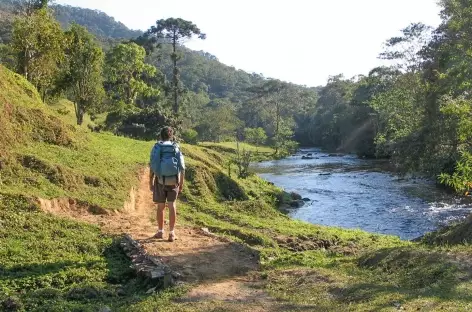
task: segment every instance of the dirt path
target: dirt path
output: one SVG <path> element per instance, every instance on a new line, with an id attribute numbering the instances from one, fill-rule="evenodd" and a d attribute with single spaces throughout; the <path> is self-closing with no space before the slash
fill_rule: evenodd
<path id="1" fill-rule="evenodd" d="M 253 251 L 241 245 L 206 235 L 201 229 L 180 226 L 177 223 L 176 230 L 179 239 L 173 243 L 152 238 L 156 231 L 155 218 L 155 207 L 148 184 L 148 170 L 142 172 L 140 182 L 139 189 L 130 194 L 135 203 L 127 203 L 125 212 L 107 215 L 93 215 L 76 208 L 74 204 L 67 200 L 49 201 L 41 201 L 44 210 L 53 213 L 100 225 L 103 231 L 107 233 L 118 234 L 127 233 L 140 242 L 149 253 L 158 257 L 182 276 L 180 280 L 193 286 L 190 292 L 184 297 L 177 300 L 175 304 L 181 305 L 183 310 L 194 311 L 213 311 L 215 307 L 223 311 L 285 311 L 263 290 L 256 273 L 259 267 L 258 255 Z"/>

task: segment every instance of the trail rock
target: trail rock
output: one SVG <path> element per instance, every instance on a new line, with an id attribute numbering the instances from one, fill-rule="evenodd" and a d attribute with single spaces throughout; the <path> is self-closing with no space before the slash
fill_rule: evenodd
<path id="1" fill-rule="evenodd" d="M 303 198 L 302 200 L 305 202 L 309 202 L 312 200 L 309 198 Z"/>

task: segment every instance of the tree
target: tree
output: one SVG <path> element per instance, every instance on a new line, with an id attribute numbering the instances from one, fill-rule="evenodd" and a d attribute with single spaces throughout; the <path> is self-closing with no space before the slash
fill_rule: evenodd
<path id="1" fill-rule="evenodd" d="M 48 10 L 43 8 L 36 11 L 29 16 L 19 17 L 14 23 L 12 40 L 11 45 L 17 56 L 17 62 L 18 72 L 35 85 L 42 95 L 43 100 L 48 91 L 52 89 L 55 77 L 59 70 L 58 65 L 64 60 L 63 39 L 63 33 L 59 25 L 52 16 Z"/>
<path id="2" fill-rule="evenodd" d="M 244 131 L 244 136 L 247 142 L 248 142 L 257 146 L 263 145 L 267 140 L 267 136 L 264 129 L 260 127 L 258 128 L 246 128 Z"/>
<path id="3" fill-rule="evenodd" d="M 207 107 L 204 113 L 205 118 L 196 128 L 201 141 L 209 141 L 218 142 L 231 139 L 234 139 L 237 131 L 241 126 L 241 121 L 236 116 L 234 109 L 230 105 L 225 105 L 214 108 L 215 107 Z"/>
<path id="4" fill-rule="evenodd" d="M 261 85 L 248 89 L 255 97 L 250 101 L 254 103 L 259 102 L 263 110 L 262 114 L 266 114 L 269 118 L 269 125 L 266 130 L 270 135 L 276 155 L 280 150 L 293 144 L 287 144 L 293 137 L 293 128 L 295 127 L 292 116 L 293 114 L 293 109 L 304 95 L 299 89 L 288 83 L 282 82 L 278 80 L 270 79 Z"/>
<path id="5" fill-rule="evenodd" d="M 168 43 L 172 45 L 173 49 L 173 53 L 170 55 L 173 62 L 173 77 L 172 90 L 174 98 L 173 110 L 175 114 L 179 114 L 179 95 L 182 89 L 180 86 L 180 71 L 176 63 L 181 59 L 177 52 L 177 45 L 183 44 L 183 40 L 190 39 L 196 34 L 200 39 L 205 39 L 206 35 L 202 33 L 196 25 L 189 21 L 184 20 L 180 18 L 170 18 L 165 20 L 163 19 L 157 21 L 156 26 L 152 26 L 148 31 L 148 34 L 154 36 L 159 44 Z"/>
<path id="6" fill-rule="evenodd" d="M 120 44 L 115 47 L 107 54 L 106 61 L 106 77 L 109 84 L 108 91 L 112 99 L 134 105 L 138 96 L 156 96 L 160 91 L 148 85 L 143 79 L 147 77 L 155 77 L 157 73 L 157 69 L 153 66 L 145 63 L 145 49 L 134 43 L 128 43 L 126 44 Z"/>
<path id="7" fill-rule="evenodd" d="M 87 112 L 98 110 L 98 106 L 104 98 L 103 79 L 102 73 L 104 61 L 104 54 L 101 48 L 92 35 L 83 27 L 73 24 L 69 30 L 65 33 L 66 43 L 67 41 L 66 50 L 67 67 L 62 78 L 62 87 L 68 91 L 69 97 L 74 104 L 78 126 L 83 123 L 83 115 Z"/>
<path id="8" fill-rule="evenodd" d="M 387 40 L 385 44 L 386 50 L 380 54 L 380 58 L 388 60 L 397 61 L 397 67 L 407 72 L 417 72 L 422 69 L 422 63 L 423 57 L 421 52 L 427 43 L 431 40 L 433 28 L 421 23 L 413 23 L 402 30 L 403 37 L 393 37 Z"/>

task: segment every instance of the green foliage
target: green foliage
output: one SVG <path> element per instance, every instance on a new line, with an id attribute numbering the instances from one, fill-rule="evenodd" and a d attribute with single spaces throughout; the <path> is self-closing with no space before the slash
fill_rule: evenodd
<path id="1" fill-rule="evenodd" d="M 439 181 L 443 184 L 453 188 L 456 192 L 468 195 L 472 188 L 472 154 L 468 152 L 462 152 L 460 159 L 456 163 L 454 173 L 451 174 L 445 173 L 440 174 Z"/>
<path id="2" fill-rule="evenodd" d="M 183 40 L 190 39 L 196 35 L 200 39 L 205 39 L 206 35 L 202 33 L 196 25 L 189 21 L 184 20 L 180 18 L 169 18 L 165 20 L 163 19 L 157 21 L 155 26 L 153 26 L 148 30 L 147 35 L 152 37 L 155 42 L 159 42 L 159 44 L 168 43 L 172 45 L 173 50 L 171 55 L 171 59 L 173 63 L 173 80 L 171 88 L 174 97 L 173 110 L 174 114 L 178 114 L 180 111 L 179 95 L 182 95 L 182 90 L 180 78 L 180 71 L 177 65 L 177 63 L 181 58 L 177 51 L 177 45 L 183 44 Z"/>
<path id="3" fill-rule="evenodd" d="M 402 30 L 402 35 L 387 39 L 385 51 L 379 57 L 396 62 L 391 68 L 383 67 L 372 70 L 367 77 L 362 76 L 351 79 L 345 79 L 339 76 L 334 77 L 320 90 L 317 104 L 311 119 L 311 126 L 308 130 L 309 138 L 312 144 L 333 150 L 356 152 L 362 156 L 389 157 L 401 172 L 414 171 L 433 177 L 439 177 L 439 181 L 462 193 L 469 190 L 469 165 L 468 155 L 471 151 L 472 125 L 470 121 L 471 109 L 469 92 L 472 79 L 469 69 L 472 64 L 472 59 L 468 56 L 472 50 L 469 38 L 472 18 L 470 11 L 470 1 L 445 0 L 441 2 L 443 24 L 434 31 L 429 27 L 420 23 L 412 24 Z"/>
<path id="4" fill-rule="evenodd" d="M 64 34 L 67 41 L 66 54 L 67 62 L 61 78 L 61 87 L 65 89 L 74 105 L 78 126 L 83 123 L 83 118 L 85 113 L 97 112 L 104 111 L 100 106 L 105 94 L 103 87 L 103 80 L 102 71 L 104 63 L 104 55 L 102 50 L 99 45 L 95 42 L 93 36 L 88 33 L 86 29 L 76 24 L 72 24 L 71 29 Z"/>
<path id="5" fill-rule="evenodd" d="M 107 130 L 111 130 L 116 134 L 138 139 L 147 140 L 156 140 L 159 136 L 160 131 L 163 126 L 169 125 L 178 131 L 180 128 L 178 121 L 172 116 L 166 112 L 159 109 L 151 107 L 143 109 L 140 109 L 133 106 L 128 106 L 123 109 L 112 112 L 108 114 L 105 123 Z"/>
<path id="6" fill-rule="evenodd" d="M 258 127 L 260 128 L 248 128 L 244 129 L 244 136 L 246 141 L 251 144 L 258 146 L 265 144 L 267 140 L 267 136 L 264 130 L 265 129 Z"/>
<path id="7" fill-rule="evenodd" d="M 36 86 L 44 98 L 48 92 L 52 89 L 55 77 L 59 70 L 59 65 L 64 60 L 63 35 L 60 26 L 47 9 L 41 9 L 33 12 L 30 16 L 17 17 L 14 24 L 11 46 L 17 55 L 17 64 L 18 72 L 25 77 Z"/>
<path id="8" fill-rule="evenodd" d="M 276 80 L 269 80 L 258 86 L 250 88 L 250 92 L 254 94 L 255 98 L 251 102 L 252 105 L 261 107 L 261 110 L 267 118 L 266 130 L 270 135 L 272 144 L 275 150 L 275 154 L 290 152 L 295 145 L 291 139 L 294 137 L 294 131 L 295 125 L 292 117 L 293 111 L 296 103 L 303 100 L 306 95 L 301 89 L 287 83 Z"/>
<path id="9" fill-rule="evenodd" d="M 0 64 L 2 64 L 10 69 L 14 70 L 15 69 L 16 61 L 15 55 L 13 50 L 11 46 L 3 44 L 0 43 Z"/>
<path id="10" fill-rule="evenodd" d="M 208 107 L 204 112 L 205 117 L 196 128 L 199 135 L 199 141 L 210 141 L 217 142 L 234 139 L 236 135 L 236 131 L 241 128 L 241 121 L 237 118 L 235 110 L 229 105 L 225 105 L 217 107 Z"/>
<path id="11" fill-rule="evenodd" d="M 193 129 L 187 129 L 182 132 L 182 137 L 185 143 L 196 145 L 198 142 L 198 132 Z"/>
<path id="12" fill-rule="evenodd" d="M 253 160 L 252 154 L 251 151 L 247 151 L 243 148 L 242 150 L 240 149 L 239 142 L 237 142 L 237 147 L 235 155 L 234 155 L 230 161 L 230 162 L 235 164 L 238 170 L 238 177 L 241 179 L 245 179 L 250 176 L 249 166 Z M 231 171 L 231 166 L 229 170 Z"/>
<path id="13" fill-rule="evenodd" d="M 116 46 L 107 54 L 106 61 L 106 69 L 105 71 L 108 85 L 107 90 L 111 98 L 117 102 L 121 101 L 126 104 L 135 104 L 138 96 L 149 97 L 158 95 L 159 91 L 146 83 L 145 78 L 151 78 L 156 76 L 157 71 L 155 67 L 145 63 L 146 52 L 143 48 L 134 43 L 129 43 L 125 44 L 120 44 Z"/>

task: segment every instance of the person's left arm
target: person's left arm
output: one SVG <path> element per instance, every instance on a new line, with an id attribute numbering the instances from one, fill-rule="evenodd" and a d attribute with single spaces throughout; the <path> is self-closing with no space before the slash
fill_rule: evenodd
<path id="1" fill-rule="evenodd" d="M 157 149 L 158 149 L 155 145 L 151 152 L 149 165 L 150 169 L 149 180 L 149 186 L 151 191 L 153 191 L 154 186 L 155 174 L 151 166 L 152 161 L 154 157 L 158 157 L 161 155 L 156 152 L 158 152 Z"/>

